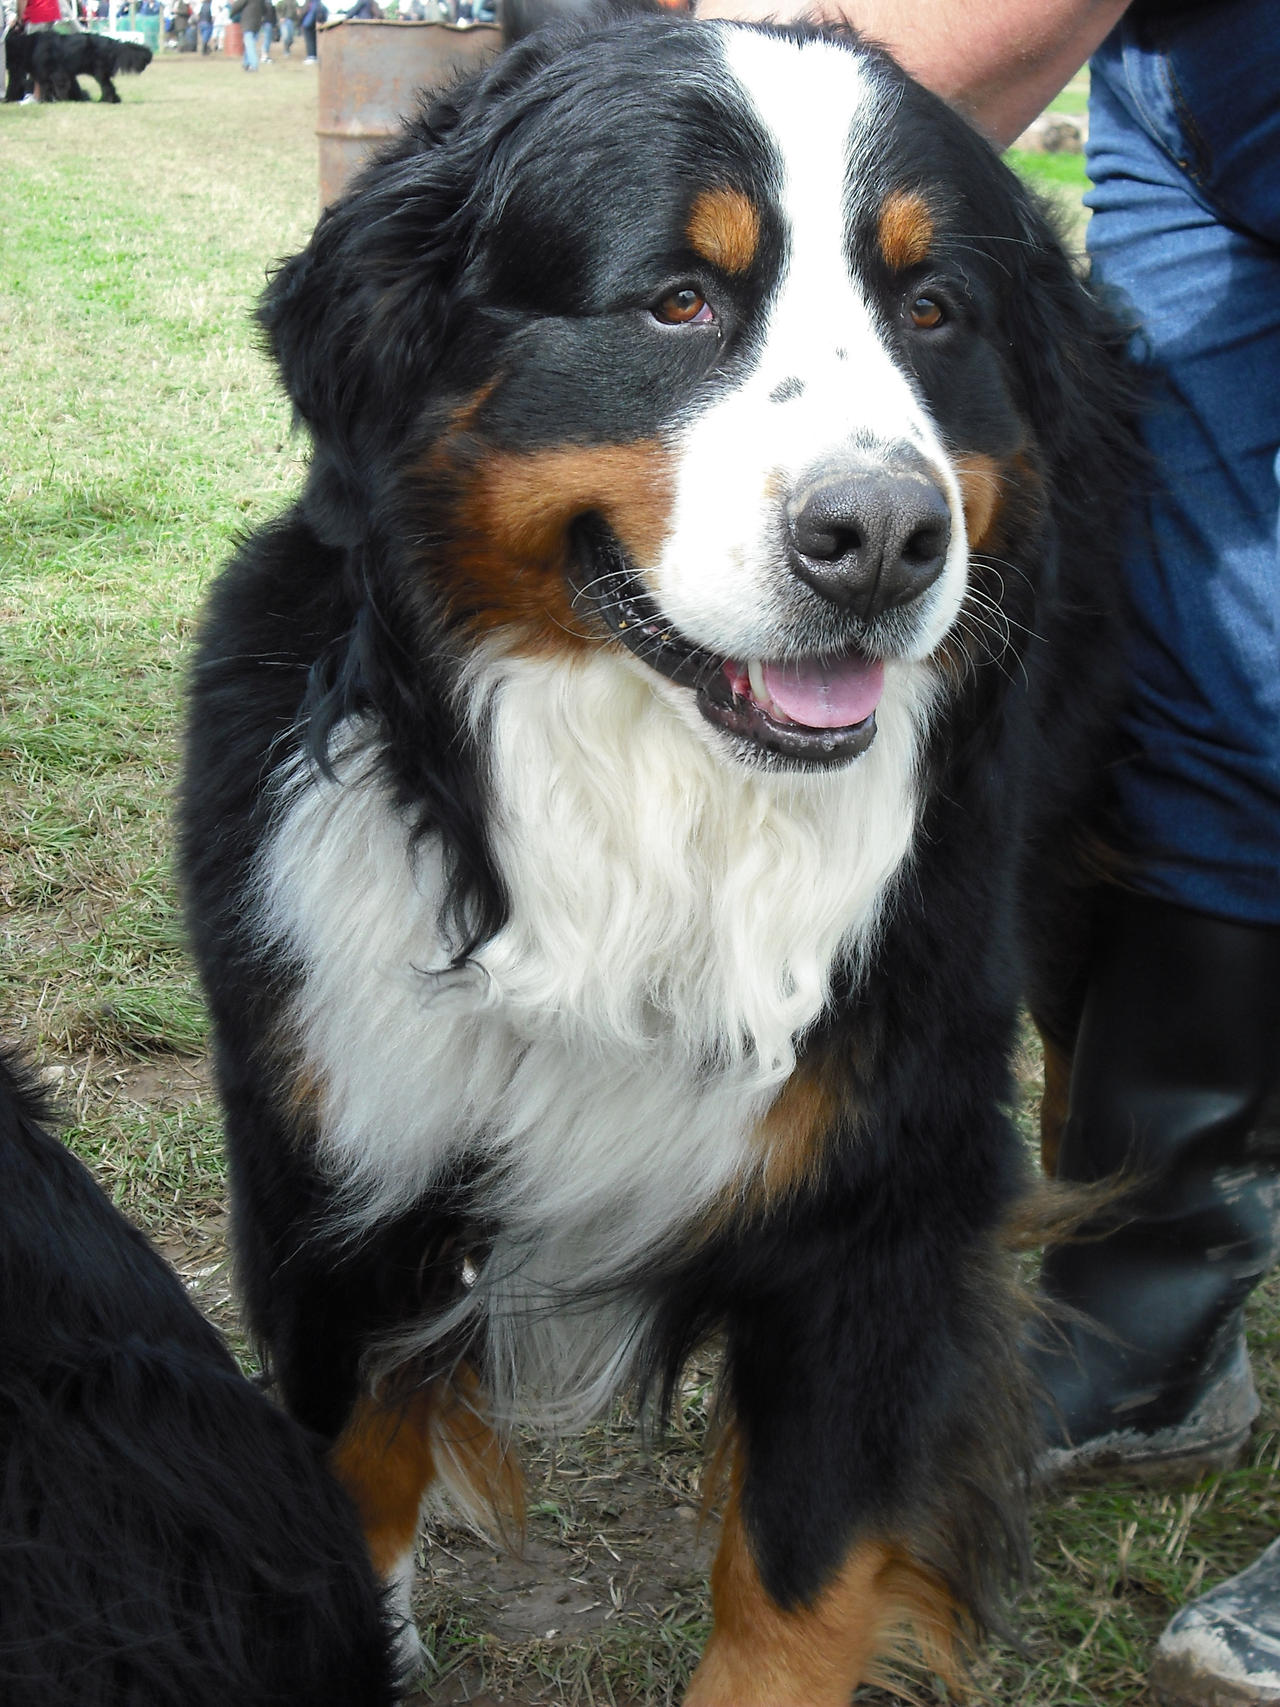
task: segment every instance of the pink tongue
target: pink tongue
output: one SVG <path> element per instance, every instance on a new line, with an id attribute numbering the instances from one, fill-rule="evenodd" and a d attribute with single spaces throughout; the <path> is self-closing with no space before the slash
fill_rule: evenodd
<path id="1" fill-rule="evenodd" d="M 883 691 L 884 661 L 848 655 L 844 658 L 807 660 L 797 663 L 763 663 L 763 682 L 777 709 L 796 723 L 815 728 L 841 728 L 863 722 L 875 710 Z"/>

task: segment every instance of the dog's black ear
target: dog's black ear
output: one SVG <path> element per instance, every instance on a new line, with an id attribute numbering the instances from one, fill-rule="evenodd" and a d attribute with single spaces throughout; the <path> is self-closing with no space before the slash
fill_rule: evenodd
<path id="1" fill-rule="evenodd" d="M 292 403 L 313 434 L 317 451 L 357 468 L 393 441 L 448 335 L 452 282 L 464 260 L 466 244 L 458 219 L 467 199 L 466 163 L 454 143 L 461 116 L 458 101 L 441 100 L 424 110 L 396 141 L 369 163 L 321 218 L 306 248 L 275 271 L 259 304 L 258 317 Z"/>
<path id="2" fill-rule="evenodd" d="M 553 31 L 506 50 L 487 69 L 424 101 L 396 139 L 373 158 L 322 216 L 306 249 L 275 271 L 259 305 L 258 318 L 295 410 L 311 431 L 328 490 L 329 513 L 367 514 L 371 497 L 396 450 L 405 446 L 413 419 L 442 387 L 442 363 L 465 355 L 466 334 L 479 302 L 477 234 L 499 200 L 489 169 L 504 130 L 519 122 L 526 97 L 536 103 L 538 74 L 557 50 Z"/>
<path id="3" fill-rule="evenodd" d="M 1137 396 L 1129 352 L 1134 324 L 1122 305 L 1099 297 L 1069 258 L 1058 236 L 1056 218 L 1025 191 L 1019 210 L 1022 240 L 1005 259 L 1013 280 L 1007 308 L 1021 360 L 1025 407 L 1056 480 L 1065 491 L 1096 478 L 1110 488 L 1125 477 L 1136 478 L 1140 468 L 1132 426 Z"/>

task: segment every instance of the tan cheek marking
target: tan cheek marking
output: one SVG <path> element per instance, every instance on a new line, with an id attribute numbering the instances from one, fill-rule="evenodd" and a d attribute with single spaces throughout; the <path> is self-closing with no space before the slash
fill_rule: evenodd
<path id="1" fill-rule="evenodd" d="M 994 549 L 1016 559 L 1018 536 L 1037 527 L 1045 496 L 1042 476 L 1024 447 L 1002 460 L 982 451 L 957 455 L 952 461 L 960 488 L 971 560 L 969 600 L 974 617 L 954 628 L 935 652 L 933 659 L 958 688 L 971 672 L 997 659 L 1003 649 L 990 607 L 1004 603 L 1005 585 L 1001 572 L 981 555 Z"/>
<path id="2" fill-rule="evenodd" d="M 983 453 L 970 453 L 955 459 L 954 465 L 961 491 L 969 546 L 970 550 L 979 550 L 991 534 L 1002 507 L 1006 470 L 996 459 Z"/>
<path id="3" fill-rule="evenodd" d="M 722 188 L 701 192 L 692 204 L 686 228 L 686 235 L 693 250 L 722 272 L 734 275 L 745 273 L 754 261 L 760 241 L 760 217 L 756 206 L 739 190 Z"/>
<path id="4" fill-rule="evenodd" d="M 564 447 L 522 456 L 496 452 L 484 456 L 455 515 L 455 541 L 446 557 L 450 602 L 472 629 L 482 633 L 498 627 L 515 628 L 532 651 L 585 649 L 600 643 L 584 615 L 575 611 L 565 579 L 567 530 L 573 519 L 592 510 L 604 517 L 638 568 L 655 563 L 669 528 L 673 483 L 667 454 L 653 440 L 624 446 Z"/>
<path id="5" fill-rule="evenodd" d="M 906 1623 L 943 1675 L 954 1678 L 961 1669 L 954 1648 L 955 1609 L 940 1582 L 910 1560 L 904 1548 L 892 1541 L 868 1539 L 855 1544 L 829 1584 L 811 1605 L 786 1611 L 771 1599 L 759 1577 L 741 1510 L 741 1456 L 739 1452 L 722 1523 L 720 1543 L 712 1573 L 714 1625 L 705 1653 L 684 1697 L 684 1707 L 846 1707 L 859 1682 L 882 1680 L 877 1658 L 893 1656 L 901 1647 L 894 1634 Z"/>
<path id="6" fill-rule="evenodd" d="M 934 234 L 933 218 L 922 196 L 918 192 L 892 191 L 882 204 L 877 230 L 878 243 L 885 260 L 893 271 L 903 271 L 922 264 L 928 257 Z"/>

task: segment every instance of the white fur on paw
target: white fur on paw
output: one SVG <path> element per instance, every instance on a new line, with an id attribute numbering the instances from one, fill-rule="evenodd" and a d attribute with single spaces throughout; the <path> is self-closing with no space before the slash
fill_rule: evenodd
<path id="1" fill-rule="evenodd" d="M 415 1557 L 412 1549 L 398 1564 L 387 1585 L 387 1611 L 393 1638 L 393 1655 L 399 1687 L 407 1686 L 422 1671 L 427 1659 L 426 1651 L 414 1621 L 411 1602 L 415 1573 Z"/>

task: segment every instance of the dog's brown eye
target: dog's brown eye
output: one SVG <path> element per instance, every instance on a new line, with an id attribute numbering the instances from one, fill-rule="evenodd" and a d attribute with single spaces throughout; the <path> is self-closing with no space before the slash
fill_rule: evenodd
<path id="1" fill-rule="evenodd" d="M 940 303 L 930 296 L 921 294 L 909 304 L 908 312 L 913 325 L 920 329 L 934 329 L 942 324 L 945 318 L 945 313 Z"/>
<path id="2" fill-rule="evenodd" d="M 714 318 L 712 311 L 706 300 L 696 288 L 689 285 L 673 292 L 656 305 L 653 311 L 656 318 L 667 324 L 684 325 L 695 323 L 704 323 Z"/>

